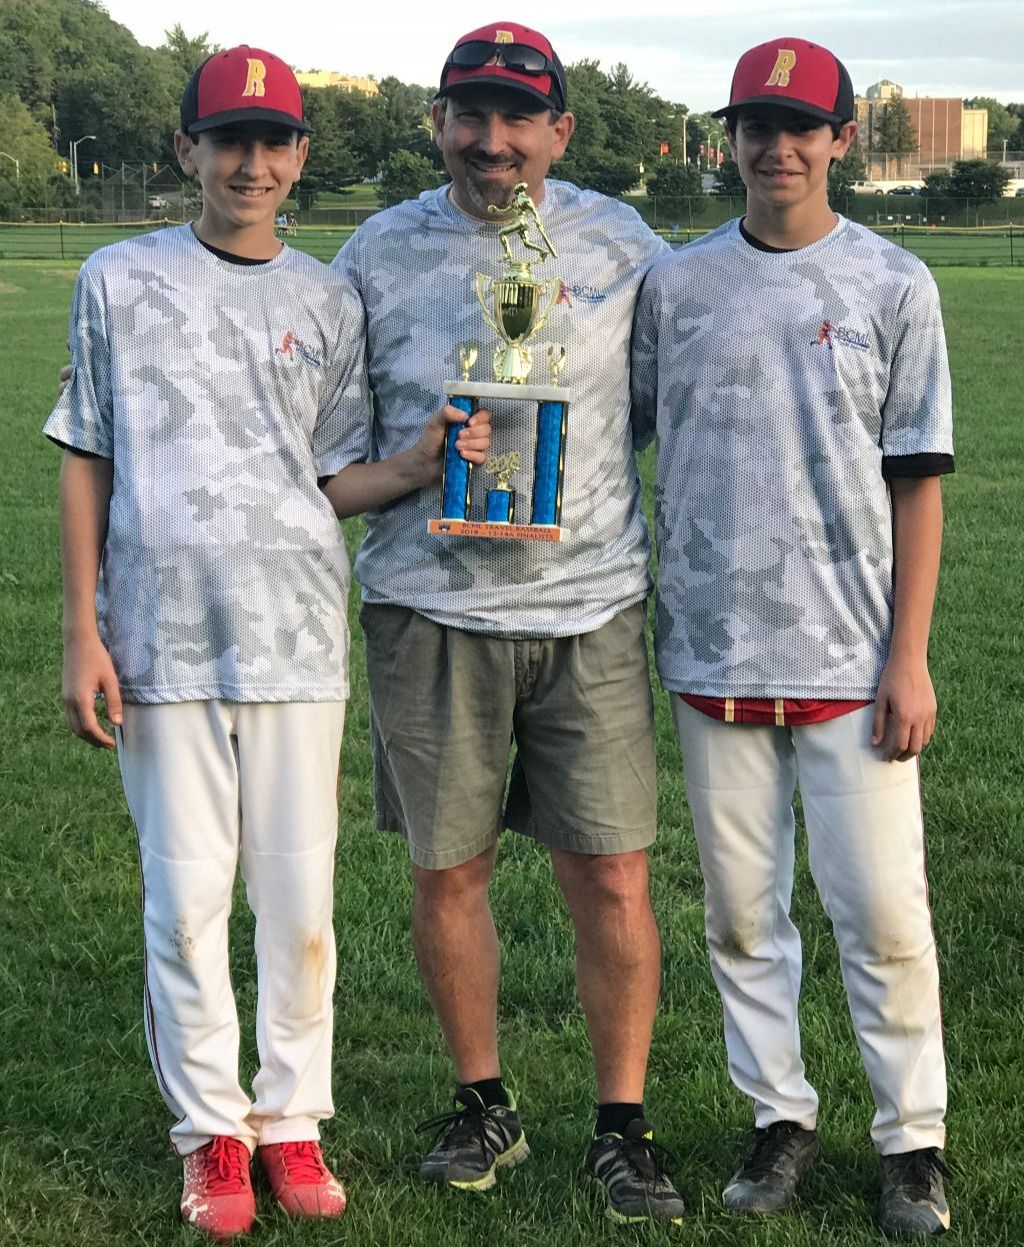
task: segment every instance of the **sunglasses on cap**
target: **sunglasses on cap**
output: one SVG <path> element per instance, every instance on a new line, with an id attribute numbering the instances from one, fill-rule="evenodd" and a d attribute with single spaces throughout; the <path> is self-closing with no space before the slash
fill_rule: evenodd
<path id="1" fill-rule="evenodd" d="M 498 43 L 480 40 L 473 40 L 456 46 L 448 57 L 445 68 L 453 67 L 463 69 L 479 68 L 500 57 L 505 66 L 511 70 L 529 75 L 556 74 L 556 66 L 542 51 L 529 45 L 517 43 Z"/>

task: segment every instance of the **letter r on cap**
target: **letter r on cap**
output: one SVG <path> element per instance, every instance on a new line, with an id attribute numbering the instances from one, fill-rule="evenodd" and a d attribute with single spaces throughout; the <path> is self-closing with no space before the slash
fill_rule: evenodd
<path id="1" fill-rule="evenodd" d="M 773 70 L 765 85 L 787 87 L 790 82 L 790 72 L 796 64 L 796 54 L 793 50 L 785 49 L 779 49 Z"/>
<path id="2" fill-rule="evenodd" d="M 263 97 L 265 93 L 265 86 L 266 66 L 264 61 L 260 59 L 248 58 L 248 73 L 245 88 L 242 93 L 242 97 Z"/>

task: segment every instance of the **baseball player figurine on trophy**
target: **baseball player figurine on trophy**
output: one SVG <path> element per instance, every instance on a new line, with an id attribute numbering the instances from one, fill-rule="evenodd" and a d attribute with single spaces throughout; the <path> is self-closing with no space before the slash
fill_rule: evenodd
<path id="1" fill-rule="evenodd" d="M 549 385 L 529 385 L 534 359 L 530 342 L 544 324 L 560 292 L 560 280 L 538 281 L 530 266 L 541 261 L 515 260 L 510 241 L 517 236 L 524 247 L 543 258 L 558 258 L 523 182 L 515 186 L 511 207 L 517 215 L 498 232 L 506 260 L 498 278 L 476 274 L 475 288 L 485 321 L 499 337 L 493 355 L 494 382 L 471 381 L 471 371 L 480 351 L 476 343 L 464 342 L 459 346 L 462 380 L 449 382 L 444 389 L 451 405 L 472 415 L 481 399 L 527 400 L 538 403 L 530 523 L 515 523 L 515 495 L 509 484 L 510 477 L 521 469 L 521 456 L 517 451 L 491 457 L 485 468 L 498 479 L 497 487 L 487 490 L 485 519 L 475 522 L 470 516 L 472 497 L 471 465 L 460 456 L 453 436 L 448 436 L 442 480 L 440 518 L 429 520 L 428 531 L 438 535 L 553 541 L 559 541 L 569 392 L 557 383 L 566 358 L 564 346 L 548 346 Z M 532 226 L 542 241 L 530 237 Z"/>
<path id="2" fill-rule="evenodd" d="M 499 456 L 491 456 L 484 465 L 485 471 L 498 479 L 497 487 L 488 490 L 487 495 L 485 519 L 489 522 L 510 524 L 514 522 L 515 494 L 509 484 L 509 478 L 520 470 L 521 460 L 519 452 L 515 451 Z"/>

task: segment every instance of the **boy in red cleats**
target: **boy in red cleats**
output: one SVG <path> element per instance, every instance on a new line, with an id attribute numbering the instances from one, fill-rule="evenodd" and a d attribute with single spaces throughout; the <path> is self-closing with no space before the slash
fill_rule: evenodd
<path id="1" fill-rule="evenodd" d="M 170 1142 L 184 1162 L 183 1218 L 215 1239 L 248 1232 L 256 1215 L 248 1159 L 261 1148 L 279 1204 L 294 1215 L 338 1216 L 345 1196 L 319 1155 L 319 1124 L 332 1116 L 331 1056 L 336 953 L 332 921 L 338 761 L 346 701 L 348 561 L 337 518 L 376 508 L 438 481 L 447 425 L 465 422 L 458 446 L 476 463 L 486 458 L 488 414 L 443 410 L 423 419 L 408 447 L 372 463 L 362 304 L 346 278 L 275 239 L 273 217 L 298 177 L 309 148 L 299 86 L 288 65 L 268 52 L 244 46 L 217 53 L 200 66 L 185 93 L 175 145 L 181 168 L 203 186 L 200 219 L 100 249 L 81 268 L 72 313 L 73 372 L 45 433 L 67 451 L 60 475 L 65 654 L 63 696 L 71 730 L 98 748 L 115 746 L 96 713 L 95 694 L 105 698 L 127 800 L 137 831 L 143 894 L 146 1036 L 159 1087 L 175 1119 Z M 239 1081 L 240 1024 L 229 971 L 228 918 L 239 864 L 255 923 L 258 1071 L 249 1089 Z"/>

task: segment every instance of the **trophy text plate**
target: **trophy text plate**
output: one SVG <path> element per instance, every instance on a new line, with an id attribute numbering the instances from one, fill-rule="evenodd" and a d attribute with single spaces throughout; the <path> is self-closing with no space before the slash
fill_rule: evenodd
<path id="1" fill-rule="evenodd" d="M 428 521 L 428 532 L 443 536 L 466 537 L 557 542 L 561 541 L 562 529 L 554 525 L 529 525 L 481 522 L 455 519 L 435 518 Z"/>

